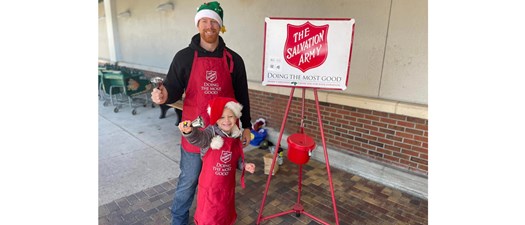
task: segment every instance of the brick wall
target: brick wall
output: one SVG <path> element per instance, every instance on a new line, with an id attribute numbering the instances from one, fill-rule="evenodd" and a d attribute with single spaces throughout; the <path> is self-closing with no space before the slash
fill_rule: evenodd
<path id="1" fill-rule="evenodd" d="M 320 102 L 320 108 L 327 147 L 358 155 L 376 161 L 421 174 L 428 175 L 428 120 L 424 119 L 389 113 L 346 106 L 330 103 Z M 261 117 L 267 119 L 267 125 L 278 131 L 280 130 L 285 108 L 288 102 L 289 96 L 281 95 L 254 90 L 250 90 L 251 117 L 253 121 Z M 322 142 L 317 120 L 317 113 L 314 100 L 305 100 L 305 132 L 313 138 L 319 146 Z M 301 108 L 301 98 L 293 98 L 285 129 L 290 134 L 297 132 L 300 126 Z"/>
<path id="2" fill-rule="evenodd" d="M 428 120 L 424 119 L 389 113 L 346 106 L 330 103 L 320 102 L 320 111 L 322 115 L 326 144 L 328 148 L 336 149 L 400 168 L 421 174 L 428 175 Z M 254 90 L 249 90 L 252 122 L 261 117 L 266 119 L 268 125 L 279 132 L 289 96 L 276 94 Z M 317 120 L 317 113 L 314 100 L 305 100 L 305 132 L 313 138 L 319 146 L 322 143 Z M 285 129 L 290 134 L 297 132 L 300 126 L 301 98 L 293 98 Z M 164 77 L 166 75 L 149 71 L 143 71 L 146 76 L 150 78 L 156 76 Z M 296 92 L 301 90 L 297 88 Z"/>
<path id="3" fill-rule="evenodd" d="M 152 78 L 158 76 L 165 78 L 166 76 L 166 74 L 160 73 L 144 70 L 138 69 L 130 66 L 129 68 L 136 69 L 134 70 L 142 71 L 147 78 Z M 99 61 L 98 66 L 101 67 L 108 65 L 114 66 L 117 67 L 126 67 L 124 66 L 119 66 L 118 62 L 115 66 L 115 64 L 105 63 Z"/>
<path id="4" fill-rule="evenodd" d="M 145 76 L 149 78 L 157 77 L 157 76 L 161 77 L 165 79 L 166 78 L 166 74 L 156 73 L 157 72 L 145 71 L 145 70 L 143 71 Z"/>

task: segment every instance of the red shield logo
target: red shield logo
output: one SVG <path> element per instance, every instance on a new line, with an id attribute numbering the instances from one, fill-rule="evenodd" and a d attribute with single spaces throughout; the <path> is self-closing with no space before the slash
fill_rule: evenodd
<path id="1" fill-rule="evenodd" d="M 213 82 L 217 80 L 217 72 L 215 71 L 206 71 L 206 80 L 210 81 L 208 82 Z"/>
<path id="2" fill-rule="evenodd" d="M 298 26 L 287 24 L 287 39 L 284 48 L 284 58 L 289 65 L 299 69 L 304 73 L 308 70 L 322 65 L 326 60 L 328 53 L 328 47 L 327 38 L 329 25 L 328 24 L 321 26 L 315 26 L 308 22 L 307 22 L 302 25 Z"/>
<path id="3" fill-rule="evenodd" d="M 223 163 L 227 163 L 231 160 L 232 154 L 232 152 L 224 151 L 221 152 L 220 161 L 222 161 Z"/>

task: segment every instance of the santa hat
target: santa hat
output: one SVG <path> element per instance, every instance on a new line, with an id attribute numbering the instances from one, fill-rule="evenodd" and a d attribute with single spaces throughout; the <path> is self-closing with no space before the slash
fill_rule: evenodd
<path id="1" fill-rule="evenodd" d="M 237 118 L 237 122 L 242 115 L 241 111 L 243 107 L 242 105 L 238 103 L 235 99 L 231 98 L 223 97 L 217 97 L 209 101 L 207 111 L 210 118 L 209 124 L 215 124 L 220 117 L 221 119 L 224 109 L 226 108 L 230 109 L 234 114 Z M 212 141 L 209 146 L 213 149 L 220 149 L 223 144 L 223 139 L 219 136 L 212 137 Z M 236 124 L 233 128 L 231 135 L 231 137 L 239 137 L 242 133 Z"/>
<path id="2" fill-rule="evenodd" d="M 214 2 L 208 2 L 203 4 L 197 9 L 197 13 L 195 16 L 195 25 L 198 26 L 198 23 L 201 18 L 206 17 L 211 18 L 217 21 L 218 22 L 222 32 L 223 34 L 226 30 L 223 24 L 223 10 L 219 3 L 216 1 L 212 1 Z"/>
<path id="3" fill-rule="evenodd" d="M 255 130 L 255 126 L 258 125 L 259 125 L 259 128 L 265 127 L 266 123 L 264 118 L 259 118 L 259 120 L 258 118 L 252 126 L 252 129 Z"/>
<path id="4" fill-rule="evenodd" d="M 209 123 L 211 124 L 215 124 L 218 119 L 222 116 L 224 108 L 227 108 L 231 110 L 237 118 L 238 120 L 242 115 L 241 111 L 243 107 L 243 106 L 236 101 L 235 99 L 226 97 L 217 97 L 209 101 L 207 110 L 209 117 L 210 115 L 210 119 Z"/>

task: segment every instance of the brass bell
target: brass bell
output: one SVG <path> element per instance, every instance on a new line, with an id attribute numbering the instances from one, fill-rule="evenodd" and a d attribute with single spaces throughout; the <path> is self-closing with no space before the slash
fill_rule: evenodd
<path id="1" fill-rule="evenodd" d="M 184 121 L 183 126 L 186 127 L 190 126 L 196 128 L 204 127 L 204 122 L 202 117 L 200 116 L 199 115 L 196 119 L 191 122 L 191 124 L 187 123 L 189 122 L 185 122 Z"/>

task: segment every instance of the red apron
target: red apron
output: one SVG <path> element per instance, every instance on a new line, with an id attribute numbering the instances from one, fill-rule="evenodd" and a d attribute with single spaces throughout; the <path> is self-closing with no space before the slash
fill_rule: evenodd
<path id="1" fill-rule="evenodd" d="M 195 51 L 192 69 L 186 90 L 185 91 L 185 97 L 183 105 L 183 111 L 182 120 L 188 120 L 192 121 L 199 116 L 202 116 L 206 127 L 209 123 L 209 116 L 207 112 L 207 102 L 217 96 L 235 98 L 234 90 L 232 85 L 231 72 L 233 72 L 233 60 L 231 55 L 225 48 L 222 58 L 212 57 L 198 57 L 197 51 Z M 199 147 L 190 144 L 183 136 L 181 141 L 183 149 L 189 152 L 196 153 L 200 152 Z M 227 56 L 230 60 L 231 68 L 228 67 Z"/>
<path id="2" fill-rule="evenodd" d="M 203 157 L 203 163 L 198 184 L 197 205 L 194 217 L 195 224 L 200 225 L 233 225 L 237 217 L 235 206 L 235 176 L 239 158 L 240 156 L 244 161 L 244 156 L 241 142 L 239 138 L 232 138 L 222 137 L 224 141 L 223 146 L 219 149 L 209 149 Z M 243 182 L 244 168 L 242 168 L 241 183 Z"/>

